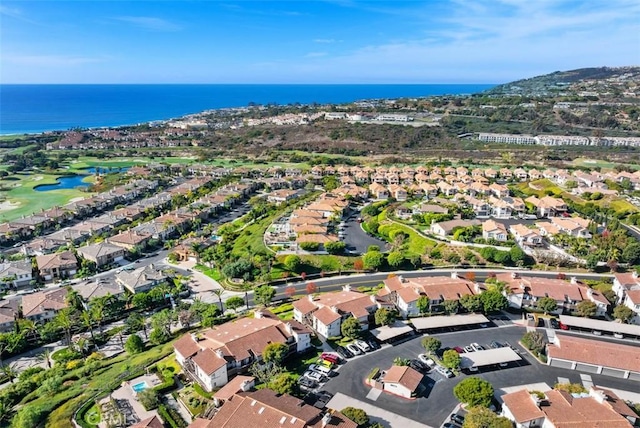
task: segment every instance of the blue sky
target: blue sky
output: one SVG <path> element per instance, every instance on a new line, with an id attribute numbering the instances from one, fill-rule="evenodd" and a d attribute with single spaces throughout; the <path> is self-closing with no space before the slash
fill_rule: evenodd
<path id="1" fill-rule="evenodd" d="M 5 83 L 500 83 L 554 71 L 593 66 L 640 65 L 640 0 L 541 0 L 331 1 L 88 1 L 2 1 L 0 6 L 0 82 Z"/>

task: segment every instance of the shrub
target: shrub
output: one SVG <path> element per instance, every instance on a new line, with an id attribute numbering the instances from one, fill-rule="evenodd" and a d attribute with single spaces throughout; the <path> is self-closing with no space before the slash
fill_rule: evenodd
<path id="1" fill-rule="evenodd" d="M 144 350 L 144 344 L 142 339 L 136 334 L 132 334 L 127 340 L 124 345 L 125 350 L 128 354 L 133 355 L 140 353 Z"/>
<path id="2" fill-rule="evenodd" d="M 164 404 L 160 404 L 158 408 L 158 412 L 161 418 L 173 428 L 186 428 L 188 425 L 176 410 L 169 406 L 165 406 Z"/>
<path id="3" fill-rule="evenodd" d="M 137 398 L 143 407 L 148 411 L 154 409 L 158 407 L 160 403 L 158 393 L 155 389 L 146 389 L 138 393 L 137 394 Z"/>
<path id="4" fill-rule="evenodd" d="M 362 427 L 366 426 L 369 422 L 369 418 L 365 411 L 361 409 L 352 407 L 345 407 L 341 412 L 343 415 L 357 424 L 358 424 L 358 427 Z"/>

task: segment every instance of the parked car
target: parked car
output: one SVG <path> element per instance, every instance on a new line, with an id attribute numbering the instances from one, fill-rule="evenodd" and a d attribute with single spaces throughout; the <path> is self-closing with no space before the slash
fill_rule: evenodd
<path id="1" fill-rule="evenodd" d="M 426 354 L 419 354 L 418 357 L 419 360 L 423 363 L 432 368 L 436 365 L 435 361 L 427 356 Z"/>
<path id="2" fill-rule="evenodd" d="M 308 370 L 302 375 L 305 377 L 319 383 L 323 382 L 327 380 L 326 376 L 323 375 L 317 372 Z"/>
<path id="3" fill-rule="evenodd" d="M 592 333 L 593 334 L 597 336 L 601 336 L 602 334 L 602 332 L 597 330 L 593 330 Z"/>
<path id="4" fill-rule="evenodd" d="M 457 346 L 453 348 L 458 354 L 461 354 L 467 352 L 462 348 Z"/>
<path id="5" fill-rule="evenodd" d="M 298 382 L 301 387 L 308 389 L 312 389 L 316 388 L 320 385 L 315 381 L 303 376 L 298 379 Z"/>
<path id="6" fill-rule="evenodd" d="M 321 359 L 328 361 L 334 364 L 339 364 L 340 360 L 338 359 L 340 359 L 339 355 L 331 353 L 323 352 L 321 355 Z"/>
<path id="7" fill-rule="evenodd" d="M 559 323 L 557 319 L 553 318 L 552 317 L 549 321 L 552 328 L 557 329 L 559 328 Z"/>
<path id="8" fill-rule="evenodd" d="M 369 352 L 372 350 L 368 344 L 365 341 L 361 340 L 357 340 L 353 343 L 364 353 Z"/>
<path id="9" fill-rule="evenodd" d="M 466 419 L 462 416 L 456 413 L 455 413 L 450 416 L 450 420 L 455 423 L 461 425 L 463 425 L 465 420 Z"/>
<path id="10" fill-rule="evenodd" d="M 619 333 L 615 333 L 613 334 L 614 338 L 621 339 L 624 337 L 623 334 Z"/>
<path id="11" fill-rule="evenodd" d="M 430 367 L 419 360 L 415 359 L 413 359 L 409 361 L 409 367 L 423 374 L 426 374 L 430 372 Z"/>
<path id="12" fill-rule="evenodd" d="M 320 374 L 328 377 L 331 373 L 331 369 L 323 365 L 311 364 L 308 369 L 312 371 L 317 372 Z"/>
<path id="13" fill-rule="evenodd" d="M 369 346 L 374 350 L 377 350 L 381 348 L 380 344 L 374 340 L 372 339 L 370 339 L 366 341 Z"/>
<path id="14" fill-rule="evenodd" d="M 354 355 L 348 350 L 345 347 L 339 346 L 337 348 L 336 346 L 336 351 L 340 356 L 341 358 L 346 359 L 352 358 Z"/>
<path id="15" fill-rule="evenodd" d="M 475 350 L 472 346 L 468 345 L 469 346 L 465 346 L 464 349 L 467 352 L 474 352 Z"/>
<path id="16" fill-rule="evenodd" d="M 460 426 L 454 423 L 450 422 L 445 422 L 442 427 L 445 428 L 460 428 Z"/>
<path id="17" fill-rule="evenodd" d="M 314 404 L 312 405 L 315 407 L 321 409 L 325 408 L 327 403 L 333 398 L 333 394 L 330 393 L 326 391 L 320 391 L 315 394 L 318 398 Z"/>
<path id="18" fill-rule="evenodd" d="M 483 347 L 477 343 L 472 343 L 471 346 L 475 351 L 479 351 L 484 350 L 484 347 Z"/>
<path id="19" fill-rule="evenodd" d="M 495 341 L 493 341 L 490 343 L 490 347 L 494 349 L 500 348 L 503 347 L 501 344 Z"/>
<path id="20" fill-rule="evenodd" d="M 354 356 L 363 354 L 363 353 L 356 345 L 352 343 L 353 344 L 348 344 L 346 347 L 346 349 L 350 351 Z"/>
<path id="21" fill-rule="evenodd" d="M 449 369 L 439 365 L 435 367 L 435 370 L 442 375 L 448 378 L 454 377 L 455 376 L 453 372 Z"/>

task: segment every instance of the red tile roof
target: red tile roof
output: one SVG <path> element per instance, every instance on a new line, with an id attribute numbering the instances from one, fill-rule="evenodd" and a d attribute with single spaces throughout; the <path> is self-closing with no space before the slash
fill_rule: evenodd
<path id="1" fill-rule="evenodd" d="M 423 375 L 417 371 L 407 366 L 399 366 L 393 365 L 386 373 L 383 379 L 383 383 L 397 383 L 403 386 L 413 392 L 416 390 L 423 378 Z"/>
<path id="2" fill-rule="evenodd" d="M 632 346 L 599 341 L 563 335 L 556 335 L 556 343 L 548 346 L 548 354 L 550 358 L 556 358 L 571 361 L 576 361 L 601 366 L 633 371 L 640 373 L 640 348 Z"/>
<path id="3" fill-rule="evenodd" d="M 546 416 L 540 409 L 532 396 L 528 390 L 524 389 L 515 392 L 506 394 L 501 397 L 504 403 L 514 417 L 517 423 L 521 423 L 544 417 Z"/>

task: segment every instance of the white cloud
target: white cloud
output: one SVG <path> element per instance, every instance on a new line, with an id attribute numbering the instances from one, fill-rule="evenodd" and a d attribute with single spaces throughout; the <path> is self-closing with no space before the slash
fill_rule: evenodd
<path id="1" fill-rule="evenodd" d="M 331 44 L 336 42 L 336 40 L 334 39 L 329 39 L 320 38 L 312 40 L 314 43 L 325 44 Z"/>
<path id="2" fill-rule="evenodd" d="M 173 32 L 181 30 L 181 26 L 177 24 L 161 18 L 145 16 L 121 16 L 113 19 L 131 24 L 139 28 L 152 31 Z"/>

